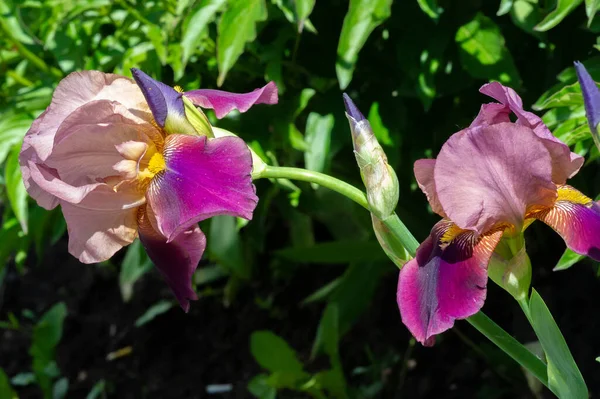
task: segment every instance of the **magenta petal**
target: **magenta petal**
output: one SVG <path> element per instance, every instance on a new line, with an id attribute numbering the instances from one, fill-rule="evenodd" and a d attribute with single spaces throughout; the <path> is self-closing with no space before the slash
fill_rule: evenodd
<path id="1" fill-rule="evenodd" d="M 165 141 L 164 155 L 167 168 L 154 178 L 147 191 L 147 199 L 155 214 L 159 231 L 170 241 L 193 224 L 216 215 L 224 214 L 251 219 L 258 200 L 251 177 L 252 163 L 251 153 L 243 140 L 236 137 L 227 137 L 208 139 L 204 136 L 168 135 Z"/>
<path id="2" fill-rule="evenodd" d="M 192 226 L 178 235 L 171 241 L 167 243 L 167 239 L 154 230 L 148 220 L 140 220 L 139 236 L 140 240 L 150 258 L 161 273 L 184 311 L 188 313 L 190 305 L 189 301 L 198 299 L 192 287 L 192 277 L 206 247 L 206 238 L 198 226 Z"/>
<path id="3" fill-rule="evenodd" d="M 214 109 L 217 118 L 221 119 L 235 108 L 241 112 L 245 112 L 254 105 L 259 104 L 276 104 L 278 101 L 278 89 L 274 82 L 269 82 L 268 84 L 249 93 L 240 94 L 211 89 L 202 89 L 186 92 L 183 94 L 196 105 L 200 107 Z"/>
<path id="4" fill-rule="evenodd" d="M 502 123 L 493 125 L 468 128 L 451 136 L 442 148 L 436 161 L 434 173 L 435 185 L 438 198 L 448 218 L 462 228 L 475 230 L 481 234 L 487 231 L 500 221 L 512 224 L 519 230 L 523 225 L 526 212 L 531 205 L 551 206 L 556 198 L 556 187 L 552 180 L 552 159 L 543 142 L 531 129 L 511 123 Z"/>
<path id="5" fill-rule="evenodd" d="M 483 305 L 486 297 L 487 273 L 487 266 L 494 249 L 502 234 L 501 230 L 479 240 L 475 246 L 471 246 L 474 241 L 472 231 L 466 231 L 460 234 L 449 244 L 443 250 L 440 246 L 442 235 L 453 224 L 447 220 L 442 220 L 435 225 L 430 235 L 419 247 L 415 258 L 410 261 L 401 269 L 398 283 L 397 300 L 403 322 L 418 341 L 427 346 L 434 344 L 434 336 L 447 330 L 453 326 L 456 319 L 464 319 L 478 312 Z"/>

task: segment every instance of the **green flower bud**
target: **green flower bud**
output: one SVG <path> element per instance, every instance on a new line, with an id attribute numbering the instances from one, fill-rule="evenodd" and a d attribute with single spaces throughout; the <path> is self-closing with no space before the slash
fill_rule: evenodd
<path id="1" fill-rule="evenodd" d="M 488 273 L 490 278 L 497 284 L 508 292 L 518 301 L 526 300 L 529 296 L 529 289 L 531 284 L 532 272 L 531 263 L 525 248 L 523 234 L 515 236 L 504 236 L 496 248 L 488 267 Z"/>
<path id="2" fill-rule="evenodd" d="M 371 212 L 379 219 L 384 220 L 394 212 L 399 196 L 399 186 L 397 176 L 388 163 L 387 158 L 381 146 L 378 142 L 367 119 L 362 115 L 348 96 L 344 93 L 344 100 L 346 108 L 346 115 L 349 121 L 351 130 L 355 155 L 367 193 L 367 198 Z"/>

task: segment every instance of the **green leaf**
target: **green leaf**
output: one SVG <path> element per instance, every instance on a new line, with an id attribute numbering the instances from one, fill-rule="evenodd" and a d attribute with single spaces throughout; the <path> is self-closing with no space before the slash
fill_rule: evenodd
<path id="1" fill-rule="evenodd" d="M 288 248 L 276 251 L 275 255 L 294 262 L 305 263 L 340 264 L 356 261 L 384 261 L 388 259 L 377 241 L 351 240 L 338 241 L 322 243 L 306 248 Z"/>
<path id="2" fill-rule="evenodd" d="M 535 103 L 532 108 L 535 110 L 540 110 L 559 107 L 583 105 L 583 97 L 579 83 L 572 83 L 574 84 L 566 85 L 554 93 L 547 97 L 543 94 L 542 98 Z"/>
<path id="3" fill-rule="evenodd" d="M 158 316 L 165 313 L 174 307 L 175 303 L 172 301 L 163 300 L 156 303 L 146 310 L 143 315 L 138 318 L 135 322 L 135 327 L 140 327 L 148 323 Z"/>
<path id="4" fill-rule="evenodd" d="M 168 56 L 167 54 L 166 37 L 166 33 L 163 28 L 157 25 L 148 25 L 147 36 L 154 48 L 162 65 L 166 65 Z"/>
<path id="5" fill-rule="evenodd" d="M 422 11 L 426 13 L 428 16 L 434 20 L 437 20 L 443 11 L 443 9 L 438 6 L 437 1 L 438 0 L 417 0 L 417 2 Z"/>
<path id="6" fill-rule="evenodd" d="M 315 4 L 316 0 L 295 0 L 297 20 L 298 26 L 298 32 L 302 32 L 304 27 L 305 22 L 311 14 Z"/>
<path id="7" fill-rule="evenodd" d="M 348 12 L 345 16 L 337 50 L 336 71 L 339 83 L 340 89 L 345 90 L 351 81 L 353 73 L 359 52 L 366 42 L 369 36 L 375 28 L 384 22 L 391 14 L 391 8 L 392 0 L 351 0 Z"/>
<path id="8" fill-rule="evenodd" d="M 496 15 L 501 16 L 506 14 L 510 12 L 513 5 L 513 0 L 501 0 L 499 8 Z"/>
<path id="9" fill-rule="evenodd" d="M 570 13 L 578 6 L 584 1 L 582 0 L 558 0 L 557 7 L 542 20 L 534 29 L 541 32 L 550 30 L 557 25 Z"/>
<path id="10" fill-rule="evenodd" d="M 23 30 L 15 13 L 16 5 L 14 0 L 3 0 L 0 4 L 0 20 L 1 18 L 8 29 L 9 29 L 15 39 L 24 44 L 30 45 L 34 43 L 32 38 Z"/>
<path id="11" fill-rule="evenodd" d="M 133 292 L 133 287 L 136 281 L 152 268 L 152 263 L 145 251 L 140 241 L 136 239 L 128 248 L 125 256 L 121 264 L 121 267 L 119 275 L 119 285 L 122 297 L 124 302 L 128 302 L 132 298 Z"/>
<path id="12" fill-rule="evenodd" d="M 260 399 L 275 399 L 277 391 L 275 387 L 271 386 L 269 383 L 269 376 L 265 374 L 258 374 L 250 380 L 247 387 L 249 392 L 256 397 Z"/>
<path id="13" fill-rule="evenodd" d="M 4 398 L 8 399 L 17 398 L 17 396 L 15 392 L 12 388 L 10 384 L 8 376 L 7 376 L 2 368 L 0 368 L 0 398 Z"/>
<path id="14" fill-rule="evenodd" d="M 62 336 L 63 324 L 67 314 L 67 309 L 65 303 L 61 302 L 56 304 L 43 315 L 33 329 L 32 343 L 30 347 L 29 352 L 33 359 L 33 363 L 32 368 L 35 374 L 36 379 L 46 398 L 52 398 L 52 381 L 59 373 L 55 361 L 55 348 L 58 344 Z"/>
<path id="15" fill-rule="evenodd" d="M 230 0 L 228 9 L 223 13 L 218 28 L 219 35 L 217 41 L 217 57 L 219 68 L 219 76 L 217 82 L 218 86 L 222 85 L 228 72 L 233 66 L 244 50 L 245 43 L 256 40 L 256 23 L 267 19 L 267 9 L 264 0 Z"/>
<path id="16" fill-rule="evenodd" d="M 26 233 L 28 232 L 28 216 L 27 193 L 22 178 L 21 170 L 18 159 L 21 147 L 20 145 L 15 145 L 12 149 L 7 159 L 5 166 L 5 183 L 7 195 L 12 209 L 20 224 L 23 231 Z"/>
<path id="17" fill-rule="evenodd" d="M 303 306 L 309 304 L 313 302 L 324 300 L 336 289 L 342 281 L 342 277 L 338 277 L 320 288 L 304 299 L 300 304 Z"/>
<path id="18" fill-rule="evenodd" d="M 236 218 L 232 216 L 222 215 L 211 218 L 211 222 L 208 243 L 208 249 L 210 258 L 226 268 L 232 273 L 243 279 L 247 279 L 250 277 L 251 269 L 250 265 L 246 260 L 243 253 L 242 243 L 240 239 L 239 232 L 236 226 Z"/>
<path id="19" fill-rule="evenodd" d="M 13 145 L 19 143 L 23 138 L 28 129 L 30 128 L 33 121 L 29 115 L 25 114 L 8 114 L 0 114 L 0 163 L 4 162 Z"/>
<path id="20" fill-rule="evenodd" d="M 252 333 L 250 340 L 250 349 L 253 356 L 260 366 L 274 373 L 277 372 L 288 373 L 294 375 L 304 375 L 303 366 L 298 359 L 295 351 L 289 346 L 285 340 L 270 331 L 265 330 Z"/>
<path id="21" fill-rule="evenodd" d="M 597 12 L 600 7 L 600 0 L 585 0 L 586 16 L 587 14 L 588 20 L 588 27 L 590 26 L 593 20 L 593 19 Z"/>
<path id="22" fill-rule="evenodd" d="M 498 26 L 489 18 L 479 12 L 472 21 L 460 27 L 457 32 L 455 39 L 459 46 L 460 50 L 461 63 L 468 73 L 475 78 L 500 81 L 505 84 L 510 84 L 513 88 L 520 86 L 520 78 L 512 57 L 505 46 L 505 41 Z"/>
<path id="23" fill-rule="evenodd" d="M 553 269 L 555 271 L 565 270 L 582 260 L 586 256 L 578 254 L 571 250 L 567 248 L 559 260 L 557 264 Z"/>
<path id="24" fill-rule="evenodd" d="M 69 381 L 65 376 L 54 383 L 53 390 L 52 398 L 55 399 L 64 399 L 66 396 L 68 391 L 69 385 Z"/>
<path id="25" fill-rule="evenodd" d="M 372 128 L 373 132 L 379 143 L 385 146 L 394 147 L 394 142 L 390 136 L 388 128 L 384 125 L 379 112 L 379 102 L 374 102 L 371 107 L 367 118 Z"/>
<path id="26" fill-rule="evenodd" d="M 546 355 L 548 366 L 548 379 L 551 390 L 561 399 L 569 399 L 588 398 L 588 391 L 584 380 L 555 321 L 543 300 L 535 290 L 532 291 L 529 307 L 532 326 L 543 348 Z"/>
<path id="27" fill-rule="evenodd" d="M 181 42 L 182 54 L 182 63 L 184 68 L 195 50 L 198 46 L 198 42 L 203 35 L 207 30 L 208 24 L 214 20 L 217 13 L 226 4 L 226 0 L 205 0 L 198 3 L 188 14 L 183 23 Z"/>
<path id="28" fill-rule="evenodd" d="M 106 383 L 104 379 L 101 379 L 95 384 L 94 385 L 86 397 L 86 399 L 97 399 L 102 397 L 106 397 Z M 104 396 L 100 396 L 103 395 L 104 393 Z"/>
<path id="29" fill-rule="evenodd" d="M 304 154 L 305 164 L 307 169 L 319 172 L 325 171 L 326 165 L 329 155 L 331 140 L 331 133 L 333 129 L 335 121 L 333 114 L 329 114 L 324 116 L 311 112 L 308 116 L 306 124 L 305 140 L 307 145 L 307 149 Z M 319 187 L 313 184 L 313 188 Z"/>

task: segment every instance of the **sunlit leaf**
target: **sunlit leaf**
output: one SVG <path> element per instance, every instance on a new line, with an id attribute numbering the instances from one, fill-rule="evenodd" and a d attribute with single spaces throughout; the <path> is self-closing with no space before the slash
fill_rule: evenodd
<path id="1" fill-rule="evenodd" d="M 368 115 L 368 119 L 373 131 L 373 132 L 379 143 L 385 146 L 394 146 L 394 142 L 390 136 L 388 128 L 384 125 L 379 112 L 379 103 L 374 102 L 371 107 Z"/>
<path id="2" fill-rule="evenodd" d="M 584 1 L 582 0 L 557 0 L 557 4 L 556 8 L 545 17 L 543 21 L 538 24 L 535 28 L 535 30 L 540 31 L 546 31 L 551 29 L 557 25 L 570 13 Z"/>
<path id="3" fill-rule="evenodd" d="M 217 41 L 217 58 L 219 66 L 219 76 L 217 82 L 218 86 L 222 85 L 228 72 L 233 66 L 244 50 L 245 44 L 256 39 L 256 24 L 267 19 L 267 9 L 264 0 L 232 0 L 228 2 L 228 7 L 222 16 L 218 28 L 219 35 Z"/>
<path id="4" fill-rule="evenodd" d="M 330 114 L 324 116 L 317 113 L 311 112 L 307 117 L 305 139 L 307 145 L 307 149 L 304 154 L 305 164 L 307 169 L 319 172 L 324 172 L 328 160 L 331 141 L 331 132 L 335 124 L 334 116 Z"/>
<path id="5" fill-rule="evenodd" d="M 501 16 L 507 14 L 511 9 L 513 5 L 513 0 L 501 0 L 499 8 L 496 15 Z"/>
<path id="6" fill-rule="evenodd" d="M 27 233 L 28 229 L 28 217 L 27 194 L 22 178 L 20 165 L 18 159 L 21 146 L 19 145 L 15 145 L 8 156 L 5 166 L 5 180 L 6 190 L 12 210 L 19 221 L 24 232 Z"/>
<path id="7" fill-rule="evenodd" d="M 313 9 L 315 5 L 316 0 L 295 0 L 298 28 L 298 32 L 302 32 L 305 22 L 311 14 Z"/>
<path id="8" fill-rule="evenodd" d="M 428 16 L 434 20 L 438 19 L 443 10 L 443 9 L 438 6 L 437 1 L 438 0 L 417 0 L 417 2 L 422 11 L 426 13 Z"/>
<path id="9" fill-rule="evenodd" d="M 585 0 L 586 15 L 588 16 L 588 26 L 590 26 L 593 20 L 593 19 L 597 12 L 600 7 L 600 0 Z"/>
<path id="10" fill-rule="evenodd" d="M 536 110 L 540 110 L 559 107 L 582 105 L 583 103 L 583 97 L 579 83 L 573 83 L 565 86 L 553 94 L 541 101 L 536 102 L 532 107 Z"/>
<path id="11" fill-rule="evenodd" d="M 205 0 L 197 3 L 192 10 L 190 10 L 183 23 L 181 43 L 182 55 L 182 63 L 184 67 L 198 45 L 198 41 L 207 30 L 208 24 L 214 20 L 217 12 L 226 4 L 226 0 Z"/>
<path id="12" fill-rule="evenodd" d="M 366 42 L 369 36 L 375 28 L 384 22 L 391 14 L 391 8 L 392 0 L 351 0 L 348 11 L 344 19 L 337 50 L 336 71 L 339 83 L 340 89 L 344 90 L 350 83 L 358 56 L 358 54 Z"/>
<path id="13" fill-rule="evenodd" d="M 455 39 L 459 46 L 462 66 L 474 77 L 480 79 L 497 80 L 514 88 L 520 86 L 520 78 L 517 70 L 512 58 L 505 45 L 505 41 L 498 26 L 490 19 L 479 12 L 472 21 L 460 27 L 457 32 Z"/>
<path id="14" fill-rule="evenodd" d="M 548 366 L 548 379 L 551 390 L 561 399 L 576 398 L 588 398 L 588 391 L 585 382 L 556 323 L 545 303 L 536 291 L 532 290 L 529 308 L 532 326 L 545 352 Z"/>
<path id="15" fill-rule="evenodd" d="M 295 351 L 289 346 L 285 340 L 270 331 L 257 331 L 253 333 L 250 338 L 250 350 L 253 356 L 260 366 L 272 372 L 282 372 L 297 375 L 303 375 L 304 373 L 302 364 L 298 359 Z"/>

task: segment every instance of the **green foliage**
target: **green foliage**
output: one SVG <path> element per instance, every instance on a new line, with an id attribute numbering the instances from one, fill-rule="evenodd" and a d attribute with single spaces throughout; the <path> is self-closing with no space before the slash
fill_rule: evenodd
<path id="1" fill-rule="evenodd" d="M 391 14 L 391 6 L 392 0 L 352 0 L 345 18 L 339 40 L 337 53 L 336 70 L 340 88 L 344 90 L 350 83 L 358 56 L 358 54 L 375 28 L 384 22 Z"/>
<path id="2" fill-rule="evenodd" d="M 529 308 L 532 325 L 545 353 L 548 366 L 548 381 L 553 392 L 561 399 L 574 398 L 588 398 L 588 391 L 585 382 L 553 317 L 542 299 L 537 292 L 533 289 L 530 301 Z"/>
<path id="3" fill-rule="evenodd" d="M 12 388 L 8 377 L 4 371 L 4 370 L 0 368 L 0 398 L 4 398 L 9 399 L 17 398 L 17 396 L 15 392 Z"/>
<path id="4" fill-rule="evenodd" d="M 148 323 L 158 316 L 169 311 L 176 304 L 172 301 L 160 301 L 148 308 L 146 312 L 135 321 L 135 326 L 140 327 Z"/>
<path id="5" fill-rule="evenodd" d="M 133 287 L 136 281 L 152 268 L 152 263 L 139 240 L 135 240 L 128 248 L 125 256 L 121 264 L 121 267 L 119 275 L 119 284 L 122 298 L 125 303 L 131 300 L 133 293 Z"/>
<path id="6" fill-rule="evenodd" d="M 559 260 L 553 270 L 554 271 L 565 270 L 569 268 L 580 261 L 586 257 L 578 254 L 571 250 L 567 248 L 564 253 Z"/>

